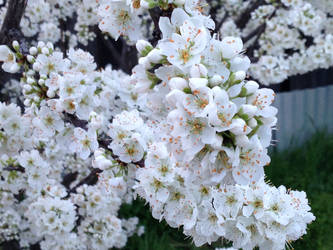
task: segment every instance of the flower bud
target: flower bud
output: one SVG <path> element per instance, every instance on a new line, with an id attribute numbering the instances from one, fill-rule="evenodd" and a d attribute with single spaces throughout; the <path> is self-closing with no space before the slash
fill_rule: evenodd
<path id="1" fill-rule="evenodd" d="M 37 102 L 41 100 L 40 99 L 38 96 L 34 96 L 33 99 L 36 103 Z"/>
<path id="2" fill-rule="evenodd" d="M 24 102 L 25 107 L 26 106 L 30 106 L 31 102 L 30 99 L 25 99 Z"/>
<path id="3" fill-rule="evenodd" d="M 193 90 L 198 88 L 201 87 L 207 86 L 208 82 L 209 81 L 205 78 L 190 78 L 189 81 L 190 88 Z"/>
<path id="4" fill-rule="evenodd" d="M 38 48 L 42 48 L 45 47 L 45 43 L 41 41 L 39 41 L 37 45 Z"/>
<path id="5" fill-rule="evenodd" d="M 98 114 L 93 111 L 91 113 L 90 111 L 89 118 L 90 122 L 89 124 L 92 128 L 96 130 L 96 129 L 100 129 L 102 127 L 103 121 L 103 116 L 102 116 Z"/>
<path id="6" fill-rule="evenodd" d="M 101 148 L 98 148 L 98 149 L 94 151 L 94 157 L 97 157 L 102 155 L 105 154 L 105 149 Z M 91 114 L 93 112 L 92 110 Z"/>
<path id="7" fill-rule="evenodd" d="M 258 124 L 256 119 L 255 118 L 251 118 L 248 122 L 248 124 L 251 128 L 255 128 Z"/>
<path id="8" fill-rule="evenodd" d="M 246 76 L 246 73 L 243 71 L 239 71 L 235 72 L 235 79 L 236 81 L 240 81 L 240 82 L 244 80 Z"/>
<path id="9" fill-rule="evenodd" d="M 141 54 L 139 55 L 145 56 L 153 49 L 152 45 L 147 41 L 143 40 L 138 40 L 136 44 L 136 47 L 138 51 Z"/>
<path id="10" fill-rule="evenodd" d="M 35 71 L 33 70 L 29 70 L 25 73 L 28 75 L 33 76 L 35 75 Z"/>
<path id="11" fill-rule="evenodd" d="M 54 91 L 49 89 L 48 91 L 47 89 L 47 93 L 46 93 L 49 98 L 53 98 L 55 96 L 55 92 Z"/>
<path id="12" fill-rule="evenodd" d="M 46 80 L 47 79 L 47 75 L 43 74 L 40 74 L 40 78 Z"/>
<path id="13" fill-rule="evenodd" d="M 6 71 L 9 73 L 17 73 L 20 69 L 20 68 L 19 64 L 15 63 L 11 65 L 11 67 Z"/>
<path id="14" fill-rule="evenodd" d="M 31 85 L 27 84 L 24 84 L 23 87 L 24 90 L 27 91 L 31 91 L 32 87 L 31 89 Z"/>
<path id="15" fill-rule="evenodd" d="M 100 168 L 98 169 L 104 170 L 111 166 L 112 166 L 112 161 L 111 161 L 107 159 L 103 156 L 100 156 L 96 157 L 93 161 L 93 166 L 96 168 Z"/>
<path id="16" fill-rule="evenodd" d="M 249 95 L 255 93 L 257 89 L 258 91 L 259 87 L 259 84 L 257 82 L 253 81 L 249 81 L 245 83 L 243 87 L 246 89 L 247 93 L 247 95 Z"/>
<path id="17" fill-rule="evenodd" d="M 54 50 L 54 46 L 51 42 L 47 42 L 46 46 L 50 49 L 53 50 Z"/>
<path id="18" fill-rule="evenodd" d="M 146 69 L 147 69 L 151 68 L 151 64 L 148 58 L 146 57 L 143 57 L 139 58 L 139 59 L 138 63 L 144 67 Z"/>
<path id="19" fill-rule="evenodd" d="M 221 76 L 216 74 L 215 76 L 214 74 L 214 76 L 210 78 L 209 82 L 211 87 L 217 86 L 221 84 L 222 82 L 223 84 L 223 80 Z"/>
<path id="20" fill-rule="evenodd" d="M 29 77 L 27 79 L 27 83 L 29 84 L 33 84 L 35 81 L 33 78 Z"/>
<path id="21" fill-rule="evenodd" d="M 193 65 L 190 70 L 190 76 L 193 78 L 203 78 L 207 77 L 207 73 L 208 73 L 207 69 L 204 65 L 200 64 L 195 64 L 197 65 Z"/>
<path id="22" fill-rule="evenodd" d="M 33 64 L 33 70 L 36 71 L 40 71 L 41 67 L 40 63 L 36 62 Z"/>
<path id="23" fill-rule="evenodd" d="M 235 118 L 237 119 L 233 119 L 232 122 L 230 132 L 231 132 L 236 135 L 242 135 L 247 134 L 249 133 L 251 129 L 247 126 L 244 120 L 239 118 Z"/>
<path id="24" fill-rule="evenodd" d="M 27 55 L 27 59 L 29 63 L 34 63 L 35 62 L 35 58 L 33 56 L 29 55 Z"/>
<path id="25" fill-rule="evenodd" d="M 184 78 L 178 77 L 173 77 L 175 78 L 171 78 L 169 82 L 168 83 L 168 84 L 172 91 L 174 89 L 182 90 L 187 87 L 188 87 L 188 83 L 187 82 Z"/>
<path id="26" fill-rule="evenodd" d="M 250 117 L 253 117 L 256 113 L 258 109 L 256 106 L 247 104 L 245 104 L 241 106 L 241 111 L 242 109 L 243 113 Z"/>
<path id="27" fill-rule="evenodd" d="M 38 51 L 36 47 L 32 47 L 29 49 L 29 53 L 34 56 L 35 55 L 36 55 Z"/>
<path id="28" fill-rule="evenodd" d="M 147 56 L 150 62 L 155 63 L 155 64 L 160 62 L 163 58 L 162 53 L 161 55 L 161 50 L 157 49 L 154 49 L 150 51 Z"/>
<path id="29" fill-rule="evenodd" d="M 235 140 L 236 145 L 241 147 L 245 147 L 249 146 L 250 142 L 248 137 L 245 135 L 238 135 L 234 138 L 236 138 L 236 142 Z"/>
<path id="30" fill-rule="evenodd" d="M 171 91 L 166 95 L 166 101 L 171 105 L 175 106 L 179 99 L 180 100 L 181 100 L 185 98 L 185 93 L 177 89 L 175 89 Z"/>
<path id="31" fill-rule="evenodd" d="M 50 51 L 49 50 L 48 48 L 44 47 L 42 49 L 42 53 L 46 55 L 48 55 Z"/>
<path id="32" fill-rule="evenodd" d="M 17 51 L 19 51 L 20 46 L 19 45 L 18 40 L 17 42 L 16 40 L 12 42 L 12 44 L 13 48 Z"/>

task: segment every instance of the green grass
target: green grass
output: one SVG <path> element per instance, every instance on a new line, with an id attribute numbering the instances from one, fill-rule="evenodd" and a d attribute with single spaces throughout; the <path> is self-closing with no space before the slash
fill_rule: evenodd
<path id="1" fill-rule="evenodd" d="M 271 165 L 265 170 L 268 177 L 275 186 L 284 185 L 290 189 L 304 190 L 307 194 L 311 207 L 316 219 L 308 228 L 308 233 L 302 239 L 292 244 L 296 250 L 333 250 L 333 135 L 328 135 L 322 132 L 319 132 L 314 136 L 305 144 L 301 147 L 289 151 L 273 154 Z"/>
<path id="2" fill-rule="evenodd" d="M 270 166 L 266 168 L 267 179 L 269 179 L 275 186 L 284 185 L 288 188 L 306 191 L 314 214 L 316 219 L 308 228 L 308 232 L 302 239 L 292 244 L 295 250 L 333 250 L 333 135 L 328 135 L 322 132 L 318 132 L 306 143 L 301 147 L 277 153 L 272 153 L 272 162 Z M 140 217 L 140 223 L 145 226 L 145 234 L 140 237 L 136 236 L 130 238 L 125 249 L 132 250 L 136 249 L 143 250 L 165 250 L 214 249 L 214 247 L 206 246 L 199 248 L 195 248 L 190 239 L 186 239 L 181 230 L 169 228 L 164 221 L 160 223 L 151 216 L 149 211 L 149 207 L 144 205 L 143 201 L 135 201 L 133 206 L 123 206 L 121 210 L 121 215 L 125 217 L 136 216 Z M 222 246 L 222 242 L 218 242 L 214 246 Z"/>

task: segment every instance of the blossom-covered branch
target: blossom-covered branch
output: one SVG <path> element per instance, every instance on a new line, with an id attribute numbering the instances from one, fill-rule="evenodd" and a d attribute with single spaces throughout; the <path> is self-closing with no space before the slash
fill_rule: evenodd
<path id="1" fill-rule="evenodd" d="M 269 83 L 276 75 L 283 79 L 280 62 L 267 52 L 284 54 L 294 41 L 298 31 L 282 23 L 293 14 L 298 28 L 306 35 L 316 35 L 316 22 L 322 17 L 312 14 L 317 12 L 302 1 L 298 4 L 282 0 L 283 8 L 275 1 L 244 1 L 214 5 L 222 9 L 210 11 L 220 23 L 216 24 L 208 14 L 211 7 L 201 0 L 149 1 L 144 0 L 58 1 L 29 1 L 20 25 L 25 36 L 33 38 L 27 52 L 18 41 L 0 47 L 0 60 L 3 71 L 21 74 L 20 81 L 10 81 L 18 93 L 17 104 L 0 102 L 0 210 L 4 215 L 0 230 L 1 241 L 17 240 L 22 248 L 37 244 L 43 249 L 106 249 L 124 247 L 129 236 L 144 233 L 136 217 L 122 219 L 118 212 L 122 203 L 130 203 L 137 195 L 147 201 L 154 218 L 166 221 L 170 227 L 181 227 L 185 235 L 192 237 L 195 245 L 211 244 L 221 238 L 231 241 L 234 248 L 253 249 L 284 249 L 286 245 L 306 234 L 307 225 L 315 220 L 304 192 L 287 190 L 284 186 L 275 187 L 265 182 L 265 168 L 270 162 L 268 149 L 276 122 L 277 109 L 272 106 L 276 95 L 271 89 L 263 88 L 248 77 L 248 73 L 263 83 Z M 76 47 L 78 42 L 86 44 L 97 36 L 116 39 L 122 46 L 117 47 L 105 40 L 115 58 L 108 58 L 124 70 L 114 70 L 110 64 L 104 68 L 98 67 L 92 54 Z M 73 33 L 58 25 L 58 20 L 65 20 L 77 14 Z M 259 60 L 253 66 L 245 51 Z M 302 40 L 295 48 L 300 51 L 306 47 Z M 134 53 L 138 55 L 138 62 L 132 70 Z M 236 13 L 243 13 L 245 17 L 241 24 Z M 285 40 L 279 48 L 276 43 L 282 36 Z M 93 32 L 97 24 L 102 33 Z M 246 45 L 238 36 L 247 38 Z M 34 42 L 34 37 L 44 41 Z"/>

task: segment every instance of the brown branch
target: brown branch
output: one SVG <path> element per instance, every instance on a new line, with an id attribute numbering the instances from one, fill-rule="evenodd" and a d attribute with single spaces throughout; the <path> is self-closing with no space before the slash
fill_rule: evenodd
<path id="1" fill-rule="evenodd" d="M 165 10 L 163 8 L 163 10 L 158 7 L 157 7 L 150 9 L 149 8 L 149 13 L 154 24 L 153 37 L 150 41 L 150 43 L 154 46 L 156 46 L 158 42 L 162 37 L 162 35 L 161 31 L 159 27 L 159 20 L 161 16 L 168 17 L 170 18 L 173 10 L 173 6 L 169 4 L 169 8 Z"/>
<path id="2" fill-rule="evenodd" d="M 60 29 L 61 33 L 61 37 L 59 45 L 60 45 L 61 50 L 65 55 L 66 53 L 66 52 L 69 46 L 69 40 L 65 33 L 67 30 L 67 25 L 66 20 L 62 19 L 60 19 L 59 22 Z"/>
<path id="3" fill-rule="evenodd" d="M 23 35 L 20 30 L 20 23 L 24 13 L 27 4 L 27 0 L 9 0 L 8 4 L 8 8 L 3 22 L 0 33 L 0 44 L 5 44 L 9 45 L 11 44 L 13 40 L 20 40 L 24 38 Z"/>
<path id="4" fill-rule="evenodd" d="M 88 124 L 88 122 L 84 120 L 81 120 L 74 115 L 73 114 L 65 113 L 64 114 L 64 121 L 72 124 L 76 127 L 83 128 L 81 129 L 88 130 L 87 126 Z"/>
<path id="5" fill-rule="evenodd" d="M 248 6 L 248 8 L 244 11 L 241 14 L 236 20 L 235 23 L 236 24 L 238 28 L 243 29 L 251 18 L 251 13 L 255 10 L 260 6 L 266 4 L 265 1 L 266 0 L 254 0 L 254 2 Z"/>
<path id="6" fill-rule="evenodd" d="M 15 171 L 24 173 L 25 172 L 25 168 L 21 166 L 10 166 L 12 165 L 8 166 L 4 168 L 3 169 L 3 170 L 10 171 Z"/>
<path id="7" fill-rule="evenodd" d="M 68 194 L 66 198 L 68 198 L 71 193 L 76 193 L 76 189 L 81 186 L 85 184 L 90 185 L 92 185 L 96 183 L 98 179 L 98 174 L 102 172 L 102 170 L 95 168 L 90 172 L 90 174 L 83 179 L 81 181 L 68 191 Z"/>
<path id="8" fill-rule="evenodd" d="M 114 60 L 116 64 L 120 66 L 121 64 L 121 56 L 119 52 L 116 48 L 113 42 L 108 39 L 105 39 L 105 36 L 98 28 L 97 26 L 96 31 L 97 35 L 103 43 L 111 53 L 112 57 L 112 60 Z"/>
<path id="9" fill-rule="evenodd" d="M 149 13 L 154 24 L 153 37 L 150 41 L 153 46 L 156 46 L 158 41 L 161 39 L 162 35 L 161 31 L 159 27 L 159 19 L 162 13 L 162 10 L 158 7 L 156 7 L 152 9 L 149 9 Z"/>
<path id="10" fill-rule="evenodd" d="M 263 23 L 260 25 L 254 30 L 246 36 L 242 38 L 243 42 L 244 43 L 245 43 L 251 39 L 255 36 L 258 35 L 259 38 L 260 36 L 264 31 L 266 27 L 266 23 Z"/>
<path id="11" fill-rule="evenodd" d="M 224 16 L 217 24 L 214 31 L 215 33 L 219 31 L 223 24 L 227 19 L 229 16 L 228 12 L 226 12 Z"/>
<path id="12" fill-rule="evenodd" d="M 256 32 L 257 36 L 252 45 L 246 50 L 246 55 L 250 58 L 254 58 L 250 61 L 253 62 L 255 62 L 259 59 L 255 58 L 254 57 L 254 50 L 260 45 L 258 44 L 260 36 L 264 33 L 266 27 L 265 23 L 264 25 L 259 27 L 258 31 Z"/>
<path id="13" fill-rule="evenodd" d="M 256 38 L 250 47 L 247 49 L 246 54 L 249 58 L 253 58 L 254 59 L 250 61 L 252 62 L 257 62 L 258 60 L 258 58 L 254 58 L 254 50 L 258 48 L 259 46 L 259 40 L 262 34 L 265 32 L 266 28 L 266 23 L 263 23 L 256 29 L 243 39 L 244 43 L 249 40 L 255 36 L 256 36 Z M 274 11 L 267 19 L 268 20 L 272 19 L 275 15 L 276 15 L 278 6 Z"/>

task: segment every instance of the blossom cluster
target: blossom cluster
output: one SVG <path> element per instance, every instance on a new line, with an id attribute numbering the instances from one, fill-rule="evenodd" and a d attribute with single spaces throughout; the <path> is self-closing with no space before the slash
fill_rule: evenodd
<path id="1" fill-rule="evenodd" d="M 121 36 L 126 37 L 131 44 L 140 39 L 150 39 L 154 26 L 153 22 L 149 21 L 149 11 L 156 7 L 166 10 L 180 7 L 184 9 L 192 16 L 198 15 L 203 18 L 210 13 L 218 24 L 216 28 L 222 37 L 231 36 L 238 36 L 244 38 L 246 42 L 244 48 L 249 57 L 255 61 L 251 66 L 249 73 L 252 77 L 261 83 L 267 85 L 282 82 L 290 76 L 301 74 L 320 68 L 327 69 L 333 65 L 332 48 L 332 25 L 333 19 L 330 15 L 332 3 L 326 0 L 319 1 L 305 0 L 290 1 L 286 0 L 280 1 L 266 0 L 258 4 L 255 0 L 237 1 L 168 0 L 170 1 L 126 0 L 98 1 L 90 0 L 53 1 L 48 0 L 28 1 L 27 7 L 21 22 L 21 28 L 25 36 L 34 38 L 71 47 L 75 46 L 79 43 L 87 45 L 89 41 L 93 41 L 97 36 L 93 27 L 98 26 L 103 33 L 117 40 Z M 6 4 L 0 11 L 0 25 L 7 9 Z M 249 18 L 243 17 L 246 21 L 240 21 L 242 16 L 250 9 Z M 204 22 L 210 22 L 207 17 Z M 267 66 L 267 61 L 272 61 Z"/>
<path id="2" fill-rule="evenodd" d="M 252 249 L 258 246 L 263 249 L 284 249 L 285 244 L 298 239 L 306 233 L 307 225 L 314 220 L 304 192 L 286 190 L 283 186 L 277 188 L 265 183 L 264 168 L 271 162 L 267 151 L 277 119 L 277 109 L 272 106 L 275 96 L 272 90 L 260 87 L 257 82 L 249 79 L 247 72 L 253 72 L 261 82 L 270 81 L 260 73 L 263 66 L 282 81 L 283 75 L 277 68 L 282 63 L 273 56 L 264 55 L 253 67 L 244 52 L 246 48 L 241 39 L 230 34 L 221 37 L 213 32 L 218 26 L 206 13 L 210 8 L 202 1 L 84 1 L 58 2 L 40 0 L 39 5 L 31 2 L 25 15 L 29 15 L 31 9 L 40 14 L 28 21 L 30 25 L 46 25 L 44 11 L 54 10 L 54 20 L 69 18 L 76 11 L 75 6 L 88 17 L 77 17 L 87 25 L 77 25 L 82 29 L 80 33 L 90 32 L 88 28 L 94 22 L 104 32 L 117 39 L 122 36 L 135 43 L 140 57 L 130 76 L 109 66 L 99 70 L 92 54 L 72 47 L 65 53 L 51 42 L 37 42 L 26 54 L 15 40 L 10 47 L 0 44 L 0 61 L 4 70 L 10 73 L 22 73 L 17 87 L 22 93 L 23 99 L 16 98 L 17 104 L 0 103 L 0 203 L 0 208 L 9 217 L 0 221 L 0 241 L 17 240 L 23 248 L 38 243 L 42 249 L 104 249 L 124 247 L 129 236 L 142 234 L 144 230 L 139 224 L 138 218 L 121 218 L 118 213 L 122 203 L 130 203 L 138 195 L 149 203 L 154 218 L 165 221 L 172 227 L 183 227 L 184 234 L 193 238 L 195 245 L 210 244 L 222 237 L 232 241 L 235 248 Z M 151 25 L 145 18 L 148 10 L 157 8 L 164 13 L 155 24 L 154 30 L 159 32 L 160 39 L 151 43 L 143 39 L 143 24 Z M 268 0 L 266 5 L 252 15 L 254 23 L 279 11 Z M 236 3 L 226 5 L 230 12 L 239 12 L 250 6 L 250 0 L 240 6 Z M 228 30 L 236 24 L 229 20 L 227 29 L 222 23 L 221 30 Z M 294 14 L 295 21 L 301 22 L 303 17 Z M 48 35 L 42 31 L 38 35 L 45 40 Z M 317 31 L 305 28 L 312 36 Z M 257 53 L 267 48 L 262 43 Z M 287 6 L 298 3 L 281 1 Z M 254 70 L 262 62 L 262 67 Z M 292 30 L 288 35 L 295 36 Z M 323 48 L 330 49 L 329 44 Z"/>
<path id="3" fill-rule="evenodd" d="M 118 217 L 118 212 L 122 203 L 131 203 L 133 199 L 132 187 L 134 183 L 136 165 L 128 163 L 118 151 L 124 151 L 128 143 L 136 146 L 136 139 L 142 142 L 142 153 L 147 142 L 139 135 L 145 128 L 142 120 L 138 127 L 129 126 L 132 121 L 130 115 L 124 112 L 115 117 L 112 124 L 106 122 L 126 108 L 129 96 L 123 93 L 122 85 L 117 82 L 131 79 L 120 72 L 114 71 L 109 67 L 102 71 L 96 71 L 96 65 L 92 56 L 80 49 L 70 49 L 65 58 L 62 52 L 54 49 L 53 44 L 40 42 L 37 47 L 31 47 L 28 55 L 22 55 L 19 51 L 21 46 L 15 42 L 13 51 L 3 44 L 0 48 L 12 57 L 6 70 L 12 72 L 12 67 L 24 69 L 18 88 L 22 91 L 24 110 L 15 104 L 0 103 L 0 126 L 1 152 L 0 171 L 1 179 L 0 183 L 1 213 L 7 215 L 1 222 L 1 241 L 18 240 L 22 248 L 39 243 L 42 249 L 108 249 L 112 247 L 123 247 L 130 236 L 143 233 L 144 229 L 138 225 L 138 218 L 134 217 L 127 219 Z M 120 127 L 128 133 L 128 138 L 114 139 L 110 145 L 111 137 L 107 134 L 116 132 L 111 125 Z M 113 153 L 100 147 L 101 141 L 116 148 Z M 130 113 L 140 121 L 137 110 Z M 64 176 L 68 178 L 75 177 L 66 184 Z M 91 184 L 89 178 L 96 178 Z M 136 159 L 141 161 L 142 154 Z M 97 176 L 100 171 L 104 171 Z"/>
<path id="4" fill-rule="evenodd" d="M 222 9 L 219 14 L 221 20 L 225 14 L 228 16 L 221 26 L 221 32 L 222 36 L 230 34 L 243 37 L 246 41 L 245 46 L 249 56 L 255 60 L 250 69 L 250 75 L 265 85 L 280 83 L 292 75 L 303 74 L 321 68 L 327 69 L 333 65 L 332 51 L 328 48 L 332 47 L 331 35 L 332 33 L 331 27 L 332 17 L 327 14 L 332 5 L 330 1 L 311 1 L 303 0 L 291 1 L 287 0 L 279 1 L 268 1 L 263 1 L 262 5 L 254 9 L 251 13 L 251 17 L 246 24 L 240 24 L 238 16 L 231 14 L 233 11 L 244 12 L 254 6 L 256 1 L 246 1 L 249 5 L 245 5 L 242 1 L 233 1 L 234 5 L 231 6 L 222 4 Z"/>
<path id="5" fill-rule="evenodd" d="M 305 197 L 292 204 L 291 198 L 284 188 L 277 189 L 264 183 L 264 166 L 269 164 L 270 160 L 266 150 L 271 140 L 271 131 L 276 123 L 276 108 L 271 106 L 275 96 L 271 89 L 260 89 L 258 83 L 244 79 L 250 64 L 248 57 L 242 55 L 243 45 L 239 38 L 226 37 L 221 41 L 211 36 L 208 29 L 210 25 L 198 16 L 191 16 L 181 9 L 175 9 L 170 19 L 161 17 L 159 25 L 163 36 L 155 48 L 140 40 L 136 46 L 143 56 L 139 60 L 139 65 L 134 68 L 132 78 L 136 84 L 137 91 L 147 93 L 148 116 L 155 118 L 157 122 L 150 124 L 158 140 L 149 146 L 144 168 L 137 169 L 137 183 L 135 187 L 138 194 L 149 202 L 154 217 L 160 220 L 165 219 L 171 227 L 184 227 L 184 234 L 192 237 L 198 246 L 215 241 L 221 236 L 233 242 L 235 247 L 249 249 L 259 246 L 268 249 L 283 249 L 286 242 L 294 240 L 304 234 L 307 223 L 311 222 L 314 218 L 310 212 Z M 274 211 L 280 211 L 280 216 L 270 216 L 278 203 L 283 206 Z M 307 209 L 298 211 L 298 203 L 304 204 Z M 295 221 L 287 219 L 292 213 L 297 218 Z M 284 209 L 283 204 L 288 204 L 289 208 Z M 262 207 L 259 213 L 256 208 Z M 281 234 L 275 233 L 281 229 Z M 303 222 L 294 227 L 299 221 Z"/>

